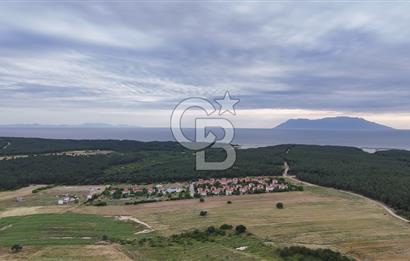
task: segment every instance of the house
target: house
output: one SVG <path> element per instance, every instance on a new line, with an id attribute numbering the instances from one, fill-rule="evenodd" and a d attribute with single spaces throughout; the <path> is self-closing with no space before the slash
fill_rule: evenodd
<path id="1" fill-rule="evenodd" d="M 174 193 L 179 192 L 177 188 L 169 188 L 164 191 L 167 193 Z"/>
<path id="2" fill-rule="evenodd" d="M 60 205 L 64 205 L 64 201 L 60 199 L 61 200 L 58 200 L 57 204 Z"/>
<path id="3" fill-rule="evenodd" d="M 273 186 L 266 186 L 265 192 L 266 191 L 267 192 L 271 192 L 275 190 L 275 187 Z"/>
<path id="4" fill-rule="evenodd" d="M 241 187 L 240 190 L 241 193 L 247 193 L 248 192 L 248 188 L 246 187 Z"/>
<path id="5" fill-rule="evenodd" d="M 142 192 L 143 190 L 139 188 L 134 188 L 132 189 L 133 193 L 135 193 Z"/>

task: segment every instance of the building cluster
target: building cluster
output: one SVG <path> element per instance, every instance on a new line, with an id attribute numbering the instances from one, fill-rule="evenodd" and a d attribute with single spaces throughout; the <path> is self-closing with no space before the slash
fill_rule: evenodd
<path id="1" fill-rule="evenodd" d="M 170 187 L 164 187 L 163 185 L 159 184 L 158 185 L 148 188 L 147 192 L 148 192 L 149 195 L 156 194 L 164 194 L 179 193 L 186 190 L 186 188 L 185 190 L 186 184 L 180 184 Z"/>
<path id="2" fill-rule="evenodd" d="M 216 195 L 238 195 L 242 194 L 263 193 L 282 191 L 288 190 L 288 185 L 281 183 L 277 180 L 273 178 L 267 177 L 245 177 L 243 178 L 221 178 L 201 179 L 194 183 L 193 182 L 194 189 L 194 193 L 201 196 Z"/>
<path id="3" fill-rule="evenodd" d="M 153 185 L 145 187 L 137 186 L 128 187 L 122 188 L 118 188 L 118 187 L 110 189 L 110 195 L 121 194 L 122 197 L 130 197 L 138 195 L 151 195 L 164 194 L 179 193 L 186 190 L 185 189 L 186 185 L 179 184 L 171 187 L 167 187 L 161 184 L 156 184 L 158 185 Z"/>
<path id="4" fill-rule="evenodd" d="M 61 195 L 57 195 L 57 205 L 64 205 L 72 203 L 78 203 L 80 200 L 80 196 L 73 194 L 63 194 Z M 81 194 L 81 198 L 85 198 L 86 200 L 87 201 L 93 199 L 94 195 L 98 195 L 98 188 L 90 188 L 88 192 L 82 195 Z"/>
<path id="5" fill-rule="evenodd" d="M 60 205 L 64 205 L 79 201 L 79 197 L 75 195 L 70 195 L 66 194 L 62 195 L 56 196 L 60 198 L 57 200 L 57 204 Z"/>
<path id="6" fill-rule="evenodd" d="M 262 176 L 256 177 L 230 178 L 220 178 L 200 179 L 194 182 L 187 183 L 165 184 L 138 185 L 123 187 L 109 187 L 103 194 L 107 196 L 110 196 L 115 199 L 123 199 L 143 196 L 144 197 L 151 198 L 167 196 L 170 198 L 189 198 L 219 195 L 236 195 L 273 192 L 288 191 L 290 186 L 282 180 L 279 180 L 272 177 Z"/>

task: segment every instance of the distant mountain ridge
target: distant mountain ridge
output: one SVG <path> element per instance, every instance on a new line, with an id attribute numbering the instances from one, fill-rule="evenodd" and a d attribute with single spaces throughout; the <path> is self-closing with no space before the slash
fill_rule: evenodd
<path id="1" fill-rule="evenodd" d="M 315 120 L 303 119 L 290 119 L 283 123 L 282 123 L 275 127 L 275 129 L 306 129 L 329 130 L 394 130 L 393 128 L 380 124 L 373 122 L 368 121 L 362 118 L 348 117 L 328 117 L 324 118 Z"/>
<path id="2" fill-rule="evenodd" d="M 114 125 L 116 124 L 96 123 L 91 123 L 75 124 L 69 125 L 71 124 L 40 124 L 35 123 L 31 124 L 0 124 L 0 128 L 53 128 L 140 128 L 140 126 L 135 126 L 122 124 Z"/>

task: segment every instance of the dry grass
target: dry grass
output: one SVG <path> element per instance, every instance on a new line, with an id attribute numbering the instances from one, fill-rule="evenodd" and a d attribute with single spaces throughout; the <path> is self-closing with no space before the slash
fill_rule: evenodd
<path id="1" fill-rule="evenodd" d="M 105 155 L 107 155 L 112 153 L 115 151 L 107 150 L 78 150 L 74 151 L 68 151 L 51 153 L 35 154 L 33 155 L 38 156 L 69 156 L 73 157 L 84 156 Z M 3 156 L 0 156 L 0 161 L 3 160 L 11 160 L 23 158 L 27 158 L 31 155 L 7 155 Z"/>
<path id="2" fill-rule="evenodd" d="M 93 189 L 94 192 L 100 192 L 104 190 L 105 186 L 91 185 L 86 186 L 60 186 L 49 189 L 44 190 L 34 194 L 33 195 L 32 190 L 42 186 L 32 186 L 15 191 L 11 192 L 1 192 L 0 195 L 0 209 L 7 210 L 24 207 L 46 207 L 50 206 L 53 207 L 57 205 L 57 200 L 60 198 L 59 195 L 69 194 L 78 196 L 82 202 L 85 201 L 86 197 L 90 192 Z M 16 199 L 17 196 L 23 196 L 23 202 L 17 202 Z M 72 202 L 69 207 L 73 207 Z M 64 209 L 66 207 L 59 206 Z M 4 193 L 4 196 L 1 195 Z"/>
<path id="3" fill-rule="evenodd" d="M 277 193 L 253 195 L 208 198 L 205 203 L 201 203 L 197 200 L 190 200 L 154 203 L 134 206 L 115 206 L 103 208 L 79 208 L 75 210 L 85 213 L 92 213 L 106 215 L 132 215 L 149 224 L 160 234 L 167 235 L 180 232 L 188 229 L 226 223 L 231 224 L 245 224 L 251 232 L 260 237 L 280 245 L 297 244 L 320 247 L 328 247 L 369 260 L 410 260 L 410 252 L 408 248 L 410 241 L 410 228 L 409 224 L 396 219 L 388 214 L 384 209 L 369 201 L 361 198 L 331 189 L 317 188 L 308 188 L 308 191 L 302 192 Z M 283 202 L 286 209 L 278 210 L 275 206 L 276 202 Z M 209 214 L 205 217 L 199 217 L 200 210 L 207 210 Z M 226 204 L 228 200 L 232 200 L 233 204 Z"/>
<path id="4" fill-rule="evenodd" d="M 332 189 L 309 187 L 305 192 L 293 192 L 208 198 L 203 204 L 196 200 L 173 201 L 126 206 L 90 207 L 84 206 L 78 207 L 64 208 L 53 206 L 38 208 L 28 208 L 10 209 L 5 212 L 0 212 L 0 215 L 25 214 L 34 211 L 38 213 L 44 211 L 48 213 L 65 211 L 103 215 L 108 216 L 131 215 L 152 226 L 159 234 L 168 235 L 180 232 L 189 229 L 226 223 L 235 225 L 240 224 L 246 225 L 250 231 L 259 237 L 276 245 L 282 245 L 299 244 L 314 247 L 329 247 L 358 257 L 364 260 L 410 260 L 410 225 L 391 216 L 384 209 L 370 201 Z M 283 202 L 285 206 L 284 210 L 275 209 L 276 202 Z M 205 217 L 199 217 L 200 210 L 207 210 L 209 214 Z M 54 188 L 53 190 L 59 191 L 63 188 Z M 226 204 L 229 199 L 233 204 Z"/>
<path id="5" fill-rule="evenodd" d="M 63 213 L 67 211 L 72 208 L 65 206 L 47 206 L 43 207 L 39 206 L 36 206 L 32 207 L 21 207 L 9 208 L 5 210 L 0 212 L 0 218 L 6 217 L 19 216 L 31 215 L 35 214 L 56 213 Z"/>
<path id="6" fill-rule="evenodd" d="M 15 201 L 16 197 L 22 197 L 26 196 L 31 195 L 33 190 L 37 188 L 42 187 L 42 185 L 35 185 L 26 187 L 16 190 L 12 191 L 8 191 L 0 192 L 0 201 L 9 200 L 11 199 Z"/>
<path id="7" fill-rule="evenodd" d="M 118 245 L 91 245 L 89 246 L 58 246 L 36 247 L 25 247 L 21 253 L 13 254 L 8 248 L 0 248 L 0 260 L 8 260 L 12 261 L 27 260 L 38 261 L 43 260 L 74 261 L 105 261 L 114 260 L 129 261 L 131 259 L 123 253 Z"/>

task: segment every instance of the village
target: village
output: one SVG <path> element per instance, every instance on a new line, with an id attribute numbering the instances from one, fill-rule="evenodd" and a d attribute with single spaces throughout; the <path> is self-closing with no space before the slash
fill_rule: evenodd
<path id="1" fill-rule="evenodd" d="M 101 194 L 99 199 L 122 200 L 140 199 L 145 202 L 168 200 L 187 199 L 214 196 L 224 196 L 266 193 L 301 190 L 301 188 L 288 183 L 282 178 L 278 178 L 262 176 L 256 177 L 228 178 L 218 178 L 202 179 L 192 182 L 187 182 L 167 184 L 161 184 L 113 186 L 109 186 Z"/>
<path id="2" fill-rule="evenodd" d="M 229 178 L 212 179 L 199 179 L 196 183 L 192 183 L 193 190 L 189 189 L 196 195 L 202 196 L 219 195 L 239 195 L 246 194 L 265 193 L 274 192 L 287 191 L 289 188 L 288 184 L 282 179 L 277 179 L 270 177 L 258 176 L 260 177 Z"/>

